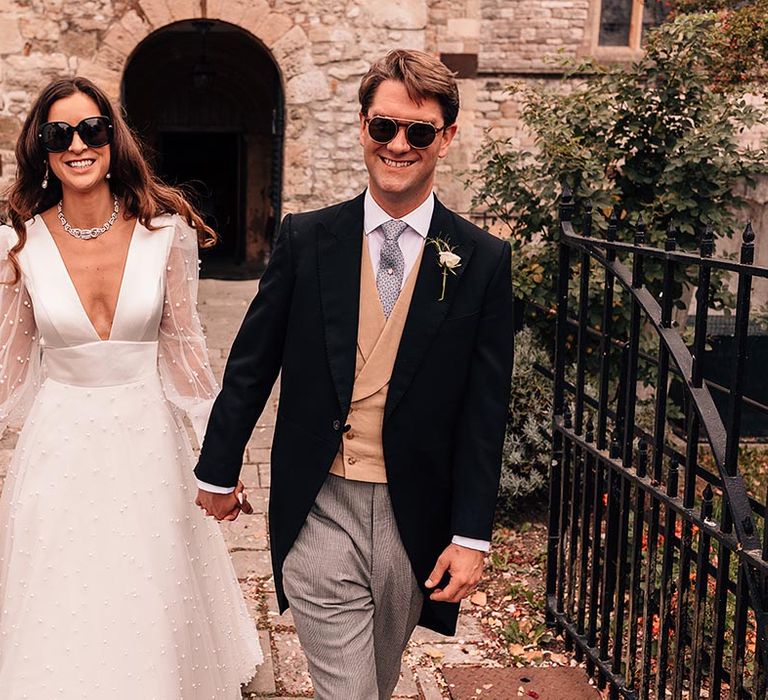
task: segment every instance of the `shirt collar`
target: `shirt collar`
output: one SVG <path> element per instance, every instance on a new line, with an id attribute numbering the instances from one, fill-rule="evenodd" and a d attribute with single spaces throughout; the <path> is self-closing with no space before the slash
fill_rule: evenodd
<path id="1" fill-rule="evenodd" d="M 412 229 L 418 233 L 422 238 L 426 238 L 430 227 L 434 209 L 435 197 L 432 191 L 423 203 L 413 210 L 399 219 L 404 222 Z M 366 236 L 384 223 L 394 218 L 386 212 L 376 203 L 368 188 L 365 193 L 364 206 L 364 231 Z"/>

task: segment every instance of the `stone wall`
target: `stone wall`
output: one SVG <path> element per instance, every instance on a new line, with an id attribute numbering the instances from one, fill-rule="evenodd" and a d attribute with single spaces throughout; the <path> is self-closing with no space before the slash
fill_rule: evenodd
<path id="1" fill-rule="evenodd" d="M 556 60 L 560 57 L 577 55 L 586 51 L 590 40 L 589 21 L 590 0 L 519 0 L 515 2 L 501 3 L 494 0 L 481 0 L 481 22 L 483 41 L 479 64 L 481 72 L 503 74 L 541 72 L 558 72 Z"/>

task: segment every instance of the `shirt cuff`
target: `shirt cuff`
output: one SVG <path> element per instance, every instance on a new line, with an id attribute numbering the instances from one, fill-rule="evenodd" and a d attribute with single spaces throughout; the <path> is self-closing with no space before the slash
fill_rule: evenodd
<path id="1" fill-rule="evenodd" d="M 225 487 L 209 484 L 198 479 L 197 478 L 197 482 L 199 489 L 208 492 L 219 494 L 229 494 L 234 492 L 235 487 Z"/>
<path id="2" fill-rule="evenodd" d="M 490 542 L 484 540 L 474 539 L 456 535 L 454 535 L 452 539 L 452 543 L 461 546 L 485 552 L 490 551 Z"/>

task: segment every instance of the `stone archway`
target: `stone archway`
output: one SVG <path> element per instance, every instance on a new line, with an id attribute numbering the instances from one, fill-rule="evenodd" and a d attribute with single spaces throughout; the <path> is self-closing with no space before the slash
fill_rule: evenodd
<path id="1" fill-rule="evenodd" d="M 222 240 L 215 248 L 202 253 L 204 276 L 253 278 L 260 270 L 269 251 L 276 224 L 280 220 L 284 102 L 280 73 L 270 54 L 258 40 L 235 25 L 215 20 L 185 20 L 168 25 L 146 37 L 134 50 L 126 63 L 122 85 L 122 100 L 129 122 L 149 147 L 156 169 L 166 181 L 189 188 L 208 222 L 215 227 Z"/>

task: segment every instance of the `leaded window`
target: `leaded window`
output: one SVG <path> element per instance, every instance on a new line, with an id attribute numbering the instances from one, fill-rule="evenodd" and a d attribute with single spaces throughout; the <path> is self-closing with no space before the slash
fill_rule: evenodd
<path id="1" fill-rule="evenodd" d="M 645 32 L 663 21 L 667 13 L 665 0 L 600 0 L 600 6 L 598 45 L 606 47 L 626 47 L 634 49 L 640 48 Z"/>

